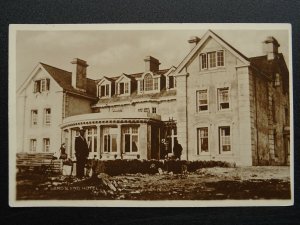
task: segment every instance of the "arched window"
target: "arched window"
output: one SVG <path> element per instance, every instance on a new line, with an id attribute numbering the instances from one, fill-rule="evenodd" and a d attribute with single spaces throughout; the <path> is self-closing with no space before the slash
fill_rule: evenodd
<path id="1" fill-rule="evenodd" d="M 150 74 L 146 74 L 148 75 L 145 75 L 144 80 L 145 91 L 148 91 L 153 90 L 153 79 L 151 75 Z"/>

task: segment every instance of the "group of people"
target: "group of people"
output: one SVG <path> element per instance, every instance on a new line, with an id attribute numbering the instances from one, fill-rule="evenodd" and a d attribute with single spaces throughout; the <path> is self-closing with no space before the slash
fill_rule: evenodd
<path id="1" fill-rule="evenodd" d="M 84 175 L 84 170 L 87 159 L 89 154 L 89 150 L 87 142 L 84 136 L 85 130 L 80 128 L 79 132 L 79 136 L 76 137 L 75 142 L 75 150 L 76 162 L 76 176 L 81 179 Z M 177 139 L 175 139 L 173 149 L 174 159 L 181 159 L 182 150 L 182 146 L 179 144 Z M 60 154 L 53 157 L 61 159 L 66 160 L 67 158 L 66 150 L 65 148 L 65 144 L 63 143 L 60 149 L 59 153 Z M 161 148 L 162 152 L 166 151 L 166 149 L 163 151 Z M 167 156 L 166 155 L 165 153 L 163 157 Z"/>
<path id="2" fill-rule="evenodd" d="M 88 145 L 86 140 L 84 136 L 85 131 L 84 129 L 80 129 L 79 132 L 80 135 L 76 137 L 75 142 L 75 147 L 76 165 L 76 175 L 78 178 L 82 178 L 84 176 L 84 172 L 85 164 L 86 164 L 89 153 Z M 61 147 L 60 147 L 59 151 L 55 152 L 53 156 L 53 159 L 58 159 L 67 160 L 68 158 L 66 151 L 65 143 L 62 143 Z"/>

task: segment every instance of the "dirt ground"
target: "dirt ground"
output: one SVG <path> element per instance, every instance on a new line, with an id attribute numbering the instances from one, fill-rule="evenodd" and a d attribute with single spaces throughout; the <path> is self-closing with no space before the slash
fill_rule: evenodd
<path id="1" fill-rule="evenodd" d="M 101 199 L 150 200 L 209 200 L 232 199 L 291 199 L 290 184 L 290 167 L 253 167 L 223 168 L 215 167 L 213 168 L 205 168 L 198 170 L 194 173 L 183 174 L 174 174 L 161 171 L 155 175 L 135 174 L 129 174 L 121 176 L 110 177 L 104 173 L 92 178 L 79 179 L 75 177 L 65 176 L 51 176 L 28 174 L 17 174 L 17 200 L 33 200 L 37 199 L 41 200 L 56 199 L 60 200 Z"/>

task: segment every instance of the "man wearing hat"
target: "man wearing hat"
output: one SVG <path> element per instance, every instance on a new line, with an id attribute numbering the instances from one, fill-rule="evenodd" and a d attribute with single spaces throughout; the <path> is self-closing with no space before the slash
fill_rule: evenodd
<path id="1" fill-rule="evenodd" d="M 80 135 L 75 139 L 75 154 L 77 162 L 76 165 L 76 175 L 78 178 L 82 178 L 84 175 L 84 168 L 89 152 L 88 146 L 85 138 L 84 137 L 85 130 L 84 129 L 80 129 L 79 132 Z"/>

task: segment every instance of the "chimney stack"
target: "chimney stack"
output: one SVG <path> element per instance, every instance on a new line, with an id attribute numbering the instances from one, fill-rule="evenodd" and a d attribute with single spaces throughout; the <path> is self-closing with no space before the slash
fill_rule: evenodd
<path id="1" fill-rule="evenodd" d="M 280 45 L 276 39 L 274 37 L 270 36 L 263 42 L 263 50 L 264 54 L 268 55 L 267 56 L 268 61 L 269 60 L 273 60 L 278 53 L 278 48 Z"/>
<path id="2" fill-rule="evenodd" d="M 190 37 L 190 39 L 188 41 L 188 42 L 190 45 L 191 49 L 193 49 L 198 43 L 201 39 L 200 38 L 196 36 L 194 36 Z"/>
<path id="3" fill-rule="evenodd" d="M 72 85 L 74 88 L 86 91 L 86 72 L 88 65 L 86 62 L 86 61 L 76 58 L 75 57 L 71 63 L 73 64 L 72 75 Z"/>
<path id="4" fill-rule="evenodd" d="M 148 56 L 144 59 L 145 63 L 145 71 L 148 71 L 155 72 L 159 70 L 159 66 L 160 64 L 159 60 L 151 56 Z"/>

